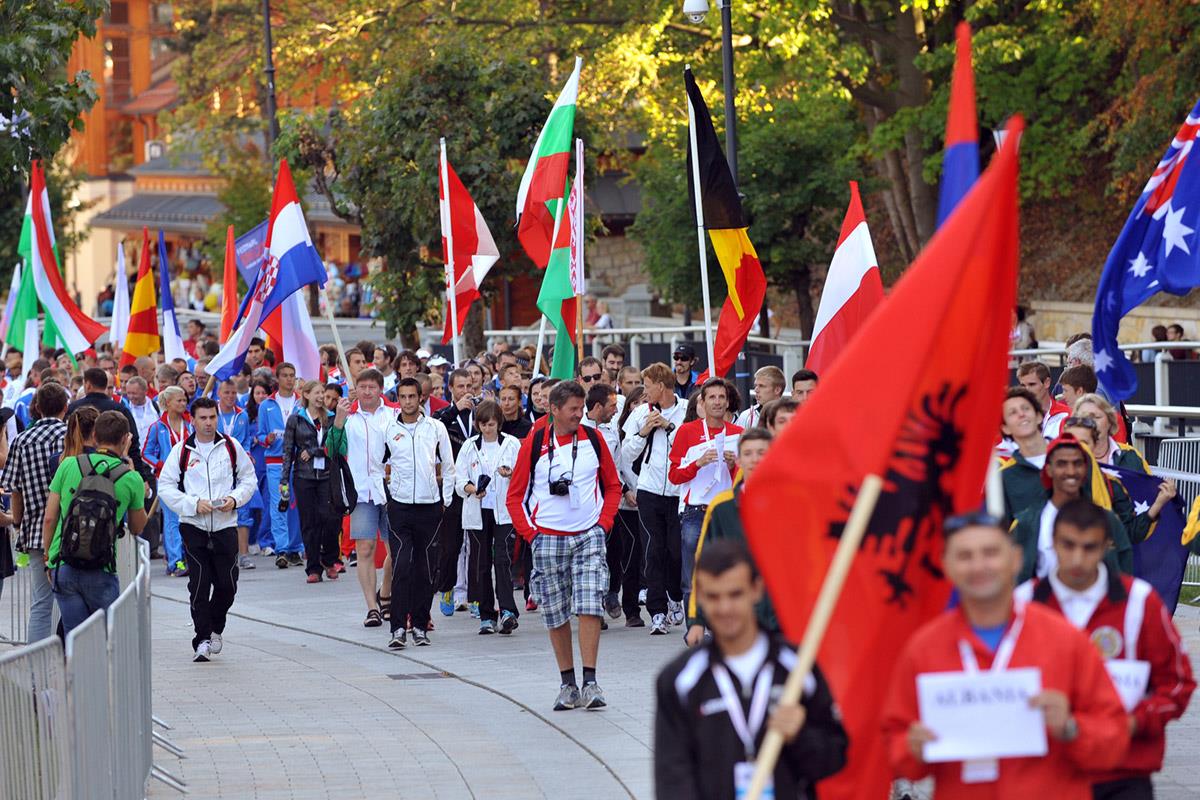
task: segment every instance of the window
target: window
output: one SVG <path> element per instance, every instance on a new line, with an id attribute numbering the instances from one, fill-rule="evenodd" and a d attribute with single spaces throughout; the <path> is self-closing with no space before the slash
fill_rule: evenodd
<path id="1" fill-rule="evenodd" d="M 169 2 L 155 2 L 151 4 L 151 20 L 153 24 L 162 25 L 171 25 L 173 21 L 173 5 Z"/>
<path id="2" fill-rule="evenodd" d="M 175 51 L 171 49 L 171 45 L 172 39 L 168 37 L 156 37 L 151 38 L 150 48 L 151 66 L 152 71 L 156 71 L 173 60 L 175 56 Z"/>
<path id="3" fill-rule="evenodd" d="M 129 40 L 125 38 L 110 38 L 105 40 L 105 64 L 104 71 L 105 87 L 104 96 L 107 103 L 112 104 L 122 102 L 130 98 L 131 86 L 130 57 Z"/>
<path id="4" fill-rule="evenodd" d="M 125 25 L 129 23 L 128 8 L 128 3 L 124 0 L 112 0 L 109 10 L 104 18 L 107 23 L 117 25 Z"/>

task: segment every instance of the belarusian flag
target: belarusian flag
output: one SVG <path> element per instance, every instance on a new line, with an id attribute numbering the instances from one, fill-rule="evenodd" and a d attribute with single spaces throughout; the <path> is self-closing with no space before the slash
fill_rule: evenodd
<path id="1" fill-rule="evenodd" d="M 570 229 L 564 217 L 567 174 L 582 59 L 577 57 L 575 68 L 559 96 L 539 137 L 522 180 L 517 200 L 518 237 L 533 262 L 546 270 L 536 304 L 557 331 L 551 377 L 572 378 L 574 367 L 574 351 L 570 344 L 570 331 L 563 314 L 563 301 L 574 296 L 570 272 Z"/>
<path id="2" fill-rule="evenodd" d="M 41 162 L 36 160 L 32 163 L 31 198 L 27 211 L 31 224 L 30 266 L 38 300 L 47 315 L 47 328 L 53 322 L 59 338 L 70 354 L 79 353 L 90 348 L 106 330 L 104 326 L 84 314 L 69 293 L 57 266 L 48 194 Z"/>

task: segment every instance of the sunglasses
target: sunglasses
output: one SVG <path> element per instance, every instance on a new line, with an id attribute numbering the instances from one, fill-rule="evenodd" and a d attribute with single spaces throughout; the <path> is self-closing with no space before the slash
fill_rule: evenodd
<path id="1" fill-rule="evenodd" d="M 598 374 L 593 375 L 580 375 L 580 382 L 588 383 L 600 381 L 602 375 Z"/>
<path id="2" fill-rule="evenodd" d="M 970 512 L 965 514 L 950 516 L 943 522 L 943 532 L 948 535 L 959 531 L 967 527 L 977 526 L 998 527 L 1003 527 L 998 519 L 984 512 Z"/>
<path id="3" fill-rule="evenodd" d="M 679 362 L 691 362 L 694 358 L 683 355 L 674 355 L 672 360 Z"/>
<path id="4" fill-rule="evenodd" d="M 1094 431 L 1098 431 L 1098 426 L 1095 420 L 1089 417 L 1083 417 L 1071 416 L 1064 420 L 1061 427 L 1064 429 L 1070 427 L 1080 427 Z"/>

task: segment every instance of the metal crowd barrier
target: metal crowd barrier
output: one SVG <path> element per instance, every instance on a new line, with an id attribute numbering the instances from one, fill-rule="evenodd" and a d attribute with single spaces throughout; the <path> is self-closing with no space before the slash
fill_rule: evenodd
<path id="1" fill-rule="evenodd" d="M 1200 438 L 1165 439 L 1159 444 L 1158 457 L 1158 467 L 1180 473 L 1188 473 L 1191 477 L 1175 476 L 1179 493 L 1185 504 L 1185 509 L 1190 510 L 1192 504 L 1200 494 Z M 1188 559 L 1183 580 L 1184 586 L 1200 586 L 1200 555 L 1193 554 Z"/>
<path id="2" fill-rule="evenodd" d="M 143 540 L 132 539 L 136 547 L 118 547 L 118 570 L 124 589 L 105 612 L 98 611 L 67 635 L 65 649 L 56 636 L 0 654 L 0 797 L 27 800 L 125 800 L 144 797 L 151 776 L 185 793 L 184 784 L 152 761 L 154 743 L 182 758 L 182 751 L 155 731 L 152 707 L 149 544 Z"/>

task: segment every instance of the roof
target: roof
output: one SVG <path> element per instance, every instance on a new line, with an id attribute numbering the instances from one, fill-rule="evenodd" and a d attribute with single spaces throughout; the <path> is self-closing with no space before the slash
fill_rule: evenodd
<path id="1" fill-rule="evenodd" d="M 628 174 L 623 172 L 613 172 L 600 175 L 595 181 L 589 194 L 592 201 L 590 212 L 598 212 L 606 221 L 632 221 L 641 208 L 641 193 L 639 183 L 629 180 Z"/>
<path id="2" fill-rule="evenodd" d="M 160 81 L 123 104 L 118 109 L 121 113 L 133 116 L 154 115 L 175 105 L 178 98 L 178 85 L 173 78 L 168 77 Z"/>
<path id="3" fill-rule="evenodd" d="M 150 159 L 141 164 L 131 168 L 129 172 L 135 175 L 184 175 L 202 177 L 211 177 L 211 172 L 204 166 L 201 154 L 180 148 L 167 154 Z"/>
<path id="4" fill-rule="evenodd" d="M 210 221 L 222 213 L 224 207 L 215 195 L 203 193 L 177 193 L 144 192 L 138 193 L 94 217 L 90 224 L 99 228 L 123 230 L 147 227 L 173 233 L 202 235 Z M 324 197 L 310 194 L 306 197 L 308 223 L 346 224 L 332 213 Z"/>

